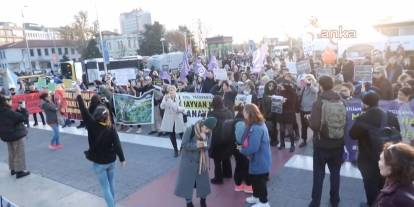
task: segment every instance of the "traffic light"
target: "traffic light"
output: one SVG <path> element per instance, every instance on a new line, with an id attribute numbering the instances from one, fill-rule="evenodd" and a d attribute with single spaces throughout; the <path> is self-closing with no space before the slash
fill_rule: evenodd
<path id="1" fill-rule="evenodd" d="M 70 63 L 61 63 L 61 74 L 64 80 L 65 79 L 72 79 L 72 64 Z"/>

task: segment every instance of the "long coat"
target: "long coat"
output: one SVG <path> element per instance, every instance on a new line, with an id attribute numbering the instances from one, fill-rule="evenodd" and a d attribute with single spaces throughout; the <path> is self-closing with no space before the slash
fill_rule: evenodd
<path id="1" fill-rule="evenodd" d="M 160 130 L 166 132 L 173 132 L 173 128 L 175 125 L 175 133 L 180 133 L 184 132 L 185 128 L 185 124 L 183 120 L 183 115 L 184 111 L 183 104 L 181 100 L 177 94 L 175 100 L 170 99 L 165 96 L 164 97 L 160 105 L 160 108 L 165 110 L 164 115 L 162 121 Z"/>
<path id="2" fill-rule="evenodd" d="M 217 121 L 216 127 L 212 130 L 212 135 L 211 144 L 209 150 L 209 156 L 214 159 L 220 160 L 229 159 L 233 152 L 234 146 L 234 141 L 230 138 L 232 137 L 225 137 L 229 135 L 224 134 L 223 125 L 225 121 L 226 120 L 230 120 L 234 118 L 233 114 L 229 109 L 225 108 L 220 108 L 222 109 L 216 109 L 212 111 L 207 115 L 210 117 L 214 117 L 218 120 Z"/>
<path id="3" fill-rule="evenodd" d="M 183 136 L 182 143 L 181 159 L 176 184 L 175 191 L 175 195 L 182 198 L 191 199 L 193 194 L 193 189 L 196 188 L 197 192 L 197 197 L 205 198 L 211 193 L 210 187 L 210 183 L 208 171 L 202 172 L 199 176 L 198 172 L 199 168 L 200 152 L 197 148 L 196 142 L 196 138 L 194 134 L 194 125 L 187 128 Z M 211 140 L 211 137 L 208 137 L 208 140 Z"/>

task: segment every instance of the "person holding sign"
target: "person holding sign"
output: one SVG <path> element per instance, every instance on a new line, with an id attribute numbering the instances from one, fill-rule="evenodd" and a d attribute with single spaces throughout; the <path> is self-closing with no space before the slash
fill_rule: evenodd
<path id="1" fill-rule="evenodd" d="M 283 110 L 280 119 L 280 143 L 279 150 L 281 150 L 285 148 L 285 143 L 286 133 L 288 134 L 291 143 L 290 152 L 294 152 L 295 148 L 294 138 L 295 140 L 293 125 L 295 124 L 296 120 L 296 110 L 295 108 L 297 100 L 297 96 L 295 91 L 291 84 L 288 82 L 283 82 L 281 86 L 281 94 L 285 99 L 284 103 L 283 104 Z"/>

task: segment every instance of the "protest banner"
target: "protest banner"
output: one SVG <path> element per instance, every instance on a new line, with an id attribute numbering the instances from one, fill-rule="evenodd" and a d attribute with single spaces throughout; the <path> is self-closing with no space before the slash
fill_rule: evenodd
<path id="1" fill-rule="evenodd" d="M 35 82 L 35 87 L 38 89 L 43 89 L 47 87 L 47 85 L 46 78 L 42 77 L 39 77 L 36 83 Z"/>
<path id="2" fill-rule="evenodd" d="M 289 73 L 293 74 L 297 74 L 297 71 L 296 62 L 288 62 L 286 65 L 287 69 L 288 67 Z"/>
<path id="3" fill-rule="evenodd" d="M 321 76 L 325 76 L 334 77 L 335 75 L 335 70 L 332 68 L 320 68 L 316 71 L 318 71 L 318 78 L 323 77 Z"/>
<path id="4" fill-rule="evenodd" d="M 115 122 L 118 123 L 130 125 L 137 125 L 154 124 L 154 104 L 153 91 L 149 91 L 139 97 L 137 97 L 125 94 L 114 94 L 113 97 L 115 113 Z"/>
<path id="5" fill-rule="evenodd" d="M 297 75 L 305 74 L 309 74 L 311 72 L 311 68 L 309 60 L 304 60 L 302 61 L 296 62 L 296 67 Z"/>
<path id="6" fill-rule="evenodd" d="M 271 98 L 272 102 L 271 103 L 271 112 L 274 113 L 281 114 L 283 111 L 283 107 L 284 99 L 286 99 L 282 96 L 277 96 L 273 95 Z"/>
<path id="7" fill-rule="evenodd" d="M 212 94 L 204 93 L 177 93 L 180 98 L 185 109 L 185 113 L 187 114 L 187 124 L 189 125 L 194 124 L 199 120 L 205 118 L 208 114 L 209 109 L 214 96 Z"/>
<path id="8" fill-rule="evenodd" d="M 414 126 L 413 128 L 414 120 L 414 99 L 408 103 L 400 103 L 394 100 L 388 101 L 381 100 L 379 103 L 379 107 L 386 111 L 389 111 L 393 113 L 397 116 L 401 131 L 401 134 L 403 138 L 403 142 L 408 143 L 414 144 Z M 347 124 L 345 130 L 345 147 L 344 160 L 351 161 L 356 161 L 358 152 L 358 144 L 356 140 L 351 139 L 349 132 L 357 117 L 359 117 L 362 112 L 362 103 L 360 99 L 351 99 L 346 102 L 347 116 Z"/>
<path id="9" fill-rule="evenodd" d="M 50 82 L 47 86 L 49 92 L 50 92 L 54 93 L 56 89 L 56 83 L 54 83 Z"/>
<path id="10" fill-rule="evenodd" d="M 115 79 L 115 81 L 117 84 L 118 85 L 126 85 L 128 84 L 130 79 L 134 79 L 136 76 L 135 69 L 133 68 L 124 68 L 126 69 L 122 69 L 110 70 L 110 72 Z"/>
<path id="11" fill-rule="evenodd" d="M 42 111 L 42 110 L 40 107 L 40 97 L 39 99 L 40 93 L 30 93 L 28 94 L 21 94 L 15 95 L 11 97 L 11 101 L 12 109 L 15 110 L 16 110 L 20 101 L 24 102 L 26 108 L 30 114 L 34 113 L 38 113 Z"/>
<path id="12" fill-rule="evenodd" d="M 227 71 L 224 69 L 214 69 L 213 71 L 215 80 L 228 80 Z"/>
<path id="13" fill-rule="evenodd" d="M 67 106 L 65 110 L 64 109 L 65 116 L 66 118 L 71 119 L 78 120 L 82 120 L 81 114 L 77 103 L 75 91 L 71 91 L 67 90 L 64 93 L 64 97 L 67 103 Z M 86 107 L 89 107 L 89 104 L 91 99 L 94 94 L 95 96 L 95 92 L 89 91 L 83 91 L 81 94 L 82 97 L 85 103 Z"/>
<path id="14" fill-rule="evenodd" d="M 373 66 L 371 65 L 355 65 L 354 70 L 354 81 L 357 82 L 367 82 L 371 83 L 372 82 Z"/>

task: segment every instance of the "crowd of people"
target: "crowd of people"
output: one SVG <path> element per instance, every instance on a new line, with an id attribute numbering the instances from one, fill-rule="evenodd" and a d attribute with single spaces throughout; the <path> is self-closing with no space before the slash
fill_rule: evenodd
<path id="1" fill-rule="evenodd" d="M 414 206 L 414 144 L 412 135 L 402 133 L 399 121 L 395 115 L 380 108 L 378 104 L 380 100 L 395 100 L 399 103 L 408 105 L 414 99 L 414 72 L 409 70 L 405 72 L 394 56 L 390 56 L 385 66 L 373 62 L 373 78 L 371 82 L 358 83 L 354 81 L 354 68 L 357 63 L 348 60 L 340 61 L 333 67 L 336 73 L 331 76 L 319 76 L 318 69 L 312 62 L 310 73 L 297 76 L 291 73 L 283 59 L 268 59 L 263 71 L 258 74 L 242 64 L 243 60 L 227 58 L 223 62 L 228 74 L 228 80 L 215 80 L 213 70 L 208 70 L 202 75 L 191 72 L 182 78 L 173 72 L 168 79 L 159 77 L 160 72 L 154 69 L 146 75 L 141 70 L 134 81 L 130 81 L 128 85 L 119 85 L 110 77 L 105 77 L 100 81 L 95 81 L 94 89 L 98 92 L 93 96 L 88 109 L 80 96 L 81 90 L 87 88 L 87 84 L 80 84 L 76 90 L 77 100 L 82 116 L 82 122 L 78 127 L 85 127 L 88 132 L 89 150 L 84 152 L 87 159 L 93 162 L 93 168 L 98 178 L 108 207 L 115 206 L 114 172 L 116 156 L 125 165 L 125 159 L 117 130 L 131 132 L 134 126 L 122 125 L 117 128 L 113 118 L 112 93 L 118 93 L 140 96 L 152 90 L 154 94 L 154 121 L 150 134 L 168 135 L 174 150 L 174 157 L 181 157 L 176 186 L 174 193 L 185 200 L 187 207 L 192 207 L 193 190 L 195 187 L 202 207 L 207 206 L 207 197 L 210 193 L 210 183 L 217 185 L 223 184 L 223 179 L 234 178 L 234 190 L 253 194 L 245 200 L 255 207 L 270 207 L 266 184 L 271 175 L 272 157 L 272 148 L 277 146 L 279 150 L 285 150 L 287 138 L 290 143 L 289 153 L 295 152 L 297 143 L 300 149 L 313 141 L 313 183 L 310 206 L 315 207 L 320 206 L 326 165 L 330 172 L 330 204 L 337 207 L 340 200 L 340 172 L 344 157 L 345 134 L 358 141 L 358 153 L 357 165 L 362 175 L 367 202 L 360 206 Z M 19 178 L 27 175 L 24 157 L 24 139 L 27 135 L 28 113 L 24 109 L 24 104 L 19 105 L 18 110 L 13 112 L 4 96 L 0 96 L 0 137 L 9 145 L 9 163 L 11 174 Z M 59 125 L 66 126 L 70 124 L 70 120 L 63 120 L 65 102 L 58 90 L 53 94 L 49 94 L 46 88 L 40 96 L 42 112 L 38 112 L 44 125 L 48 124 L 53 130 L 53 136 L 49 146 L 51 150 L 63 149 L 59 134 Z M 178 92 L 210 93 L 214 95 L 207 117 L 192 125 L 186 125 L 186 112 Z M 361 99 L 363 112 L 356 120 L 349 132 L 345 128 L 347 121 L 345 103 L 352 99 Z M 251 95 L 251 103 L 236 105 L 235 99 L 238 94 Z M 277 112 L 272 109 L 274 95 L 282 97 L 282 110 Z M 208 161 L 210 157 L 214 162 L 214 177 L 210 180 L 208 172 Z M 18 89 L 29 93 L 38 92 L 31 84 L 28 90 Z M 177 135 L 182 138 L 181 148 L 177 143 Z M 37 126 L 37 114 L 33 113 L 33 118 Z M 141 126 L 137 125 L 137 133 L 142 133 Z M 235 167 L 232 167 L 232 157 L 235 161 Z M 385 128 L 389 131 L 379 130 Z"/>

